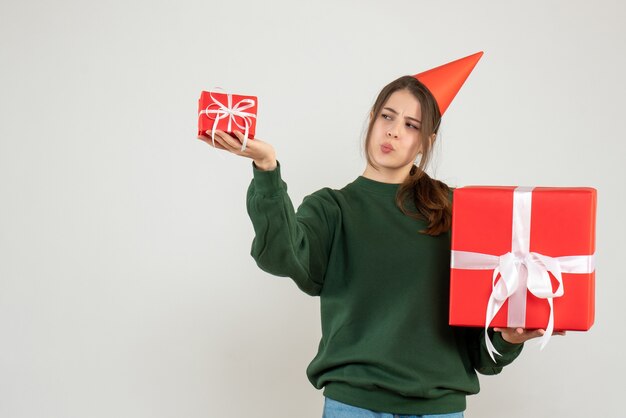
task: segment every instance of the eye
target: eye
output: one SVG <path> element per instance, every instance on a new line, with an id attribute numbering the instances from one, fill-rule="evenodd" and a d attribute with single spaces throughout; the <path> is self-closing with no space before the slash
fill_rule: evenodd
<path id="1" fill-rule="evenodd" d="M 409 123 L 405 124 L 408 125 L 406 126 L 412 129 L 418 130 L 421 129 L 417 126 Z"/>
<path id="2" fill-rule="evenodd" d="M 386 120 L 390 120 L 392 119 L 389 115 L 382 113 L 381 112 L 381 117 Z"/>

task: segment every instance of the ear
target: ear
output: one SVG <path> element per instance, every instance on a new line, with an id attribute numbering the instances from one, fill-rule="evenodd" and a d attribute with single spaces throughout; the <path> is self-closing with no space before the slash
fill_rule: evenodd
<path id="1" fill-rule="evenodd" d="M 370 120 L 373 119 L 373 111 L 370 111 L 369 116 Z"/>
<path id="2" fill-rule="evenodd" d="M 432 149 L 433 144 L 436 138 L 436 134 L 434 132 L 428 139 L 428 149 Z M 423 143 L 421 143 L 419 148 L 418 155 L 419 155 L 423 153 Z"/>

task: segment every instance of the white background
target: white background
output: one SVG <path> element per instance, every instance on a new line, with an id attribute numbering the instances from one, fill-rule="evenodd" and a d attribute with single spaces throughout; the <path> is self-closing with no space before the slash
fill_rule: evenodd
<path id="1" fill-rule="evenodd" d="M 400 75 L 413 74 L 484 49 L 485 54 L 444 117 L 434 175 L 454 186 L 473 184 L 587 186 L 598 188 L 596 325 L 588 332 L 554 338 L 543 352 L 529 343 L 520 358 L 497 377 L 481 377 L 482 393 L 468 399 L 467 417 L 623 416 L 624 274 L 624 134 L 626 7 L 621 1 L 316 1 L 183 1 L 87 2 L 62 0 L 55 2 L 1 2 L 0 11 L 0 417 L 321 417 L 323 396 L 309 384 L 304 370 L 315 354 L 320 336 L 319 300 L 301 293 L 289 279 L 272 277 L 259 270 L 249 254 L 253 231 L 245 210 L 245 193 L 252 175 L 249 161 L 218 152 L 195 138 L 198 93 L 218 85 L 235 93 L 258 95 L 260 103 L 257 136 L 274 144 L 294 203 L 323 186 L 342 187 L 362 173 L 361 135 L 369 109 L 380 88 Z"/>

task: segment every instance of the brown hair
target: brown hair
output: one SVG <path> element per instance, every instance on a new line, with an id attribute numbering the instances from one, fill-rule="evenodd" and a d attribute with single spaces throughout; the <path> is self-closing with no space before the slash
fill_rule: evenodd
<path id="1" fill-rule="evenodd" d="M 422 148 L 419 165 L 414 165 L 399 188 L 396 197 L 396 204 L 404 214 L 427 222 L 429 227 L 419 232 L 434 236 L 449 231 L 451 224 L 451 206 L 449 198 L 450 188 L 444 183 L 428 176 L 425 169 L 430 160 L 434 143 L 441 119 L 441 114 L 437 102 L 429 90 L 422 83 L 412 76 L 403 76 L 391 82 L 381 90 L 372 108 L 365 141 L 366 159 L 372 167 L 377 168 L 369 154 L 369 145 L 372 128 L 384 105 L 392 94 L 399 90 L 407 90 L 419 101 L 421 109 L 421 118 L 420 137 Z M 410 211 L 406 206 L 407 202 L 412 200 L 417 211 Z"/>

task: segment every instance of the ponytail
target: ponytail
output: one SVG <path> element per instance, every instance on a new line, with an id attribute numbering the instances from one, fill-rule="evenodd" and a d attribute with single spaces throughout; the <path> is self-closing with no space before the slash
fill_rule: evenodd
<path id="1" fill-rule="evenodd" d="M 431 177 L 417 166 L 413 165 L 409 174 L 406 179 L 401 185 L 396 196 L 396 204 L 404 214 L 413 218 L 426 221 L 428 225 L 426 229 L 418 232 L 433 236 L 436 236 L 449 231 L 451 227 L 451 215 L 450 188 L 444 183 Z M 414 203 L 415 211 L 410 210 L 405 206 L 411 201 Z"/>

